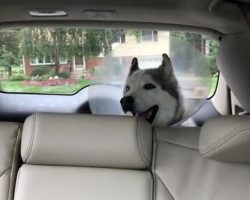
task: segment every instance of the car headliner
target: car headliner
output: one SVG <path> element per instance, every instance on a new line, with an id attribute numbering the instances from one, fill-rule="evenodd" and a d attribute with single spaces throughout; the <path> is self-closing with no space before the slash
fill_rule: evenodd
<path id="1" fill-rule="evenodd" d="M 124 1 L 110 0 L 38 0 L 12 0 L 10 1 L 4 0 L 1 2 L 0 13 L 0 25 L 4 25 L 16 23 L 20 24 L 29 22 L 32 23 L 39 21 L 41 24 L 45 24 L 49 21 L 61 21 L 71 23 L 80 22 L 100 22 L 100 24 L 104 22 L 111 21 L 114 25 L 121 22 L 125 23 L 155 23 L 167 25 L 185 26 L 209 29 L 224 34 L 229 34 L 241 32 L 247 29 L 247 25 L 242 14 L 239 5 L 243 0 L 235 0 L 231 2 L 223 0 L 188 0 L 156 0 L 152 1 L 146 0 L 128 0 Z M 33 17 L 28 14 L 30 10 L 48 11 L 61 10 L 65 10 L 68 16 L 58 17 Z M 98 19 L 86 17 L 82 12 L 87 10 L 96 11 L 112 11 L 117 15 L 111 19 L 107 18 Z"/>

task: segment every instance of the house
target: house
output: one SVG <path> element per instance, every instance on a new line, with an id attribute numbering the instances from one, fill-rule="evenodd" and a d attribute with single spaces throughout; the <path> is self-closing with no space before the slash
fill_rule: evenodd
<path id="1" fill-rule="evenodd" d="M 169 53 L 170 40 L 169 31 L 138 31 L 132 35 L 130 31 L 126 31 L 118 37 L 116 41 L 112 43 L 112 47 L 111 56 L 116 58 L 121 66 L 126 66 L 125 68 L 129 67 L 133 57 L 137 57 L 140 61 L 140 65 L 146 68 L 154 67 L 159 65 L 161 58 L 162 53 Z M 95 68 L 100 65 L 103 60 L 104 56 L 102 52 L 98 57 L 91 58 L 90 60 L 86 61 L 85 57 L 74 56 L 71 63 L 62 57 L 60 60 L 60 65 L 59 72 L 67 72 L 71 73 L 71 77 L 74 78 L 84 77 L 90 79 L 91 79 Z M 54 63 L 51 58 L 36 58 L 32 59 L 28 57 L 23 57 L 23 63 L 25 75 L 30 76 L 33 70 L 38 67 L 49 66 L 54 67 Z"/>

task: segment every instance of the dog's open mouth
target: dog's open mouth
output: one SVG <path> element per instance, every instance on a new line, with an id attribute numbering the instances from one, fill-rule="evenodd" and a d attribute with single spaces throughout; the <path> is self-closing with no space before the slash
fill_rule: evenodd
<path id="1" fill-rule="evenodd" d="M 158 110 L 158 106 L 157 105 L 150 107 L 150 108 L 143 112 L 138 114 L 139 117 L 143 117 L 145 119 L 149 122 L 151 123 L 153 122 Z"/>

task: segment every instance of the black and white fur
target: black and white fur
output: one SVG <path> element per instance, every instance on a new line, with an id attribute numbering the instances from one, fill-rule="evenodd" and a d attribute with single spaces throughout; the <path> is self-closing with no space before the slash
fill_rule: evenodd
<path id="1" fill-rule="evenodd" d="M 139 117 L 143 117 L 147 120 L 154 125 L 163 126 L 171 125 L 181 120 L 184 112 L 184 108 L 182 102 L 182 96 L 180 92 L 177 80 L 174 74 L 172 64 L 170 59 L 165 53 L 161 56 L 163 57 L 162 64 L 158 68 L 152 69 L 147 69 L 141 70 L 139 67 L 137 58 L 133 58 L 128 76 L 126 82 L 123 94 L 123 98 L 120 100 L 124 112 L 130 112 Z"/>

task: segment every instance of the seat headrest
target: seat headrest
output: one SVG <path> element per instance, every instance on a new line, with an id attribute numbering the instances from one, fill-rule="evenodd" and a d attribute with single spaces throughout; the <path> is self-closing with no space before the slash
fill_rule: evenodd
<path id="1" fill-rule="evenodd" d="M 250 163 L 250 116 L 225 116 L 209 120 L 202 127 L 200 136 L 199 143 L 200 152 L 203 157 L 214 159 L 219 161 L 234 162 L 239 162 Z"/>
<path id="2" fill-rule="evenodd" d="M 145 121 L 133 117 L 125 116 L 107 116 L 95 115 L 73 114 L 52 114 L 41 113 L 34 114 L 27 118 L 24 124 L 21 147 L 21 155 L 24 162 L 30 164 L 58 165 L 75 166 L 112 167 L 117 168 L 141 169 L 149 167 L 151 161 L 152 141 L 152 134 L 151 125 Z"/>

